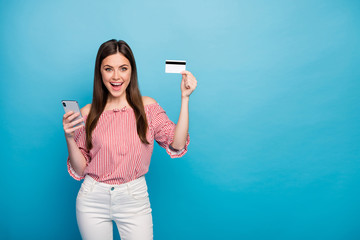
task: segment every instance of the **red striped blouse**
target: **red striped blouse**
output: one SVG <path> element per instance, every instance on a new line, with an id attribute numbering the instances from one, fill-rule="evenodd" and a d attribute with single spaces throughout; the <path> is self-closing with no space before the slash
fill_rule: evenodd
<path id="1" fill-rule="evenodd" d="M 150 144 L 143 144 L 137 134 L 135 114 L 131 108 L 116 109 L 104 111 L 101 115 L 95 128 L 92 134 L 92 140 L 93 148 L 88 152 L 85 142 L 85 126 L 75 131 L 74 140 L 84 156 L 87 163 L 83 176 L 79 176 L 72 167 L 68 156 L 67 165 L 69 174 L 76 180 L 84 179 L 85 175 L 89 175 L 97 181 L 112 184 L 122 184 L 137 179 L 148 172 L 149 167 L 154 145 L 154 140 L 162 147 L 166 149 L 171 158 L 175 158 L 182 157 L 187 151 L 187 147 L 191 139 L 188 134 L 185 148 L 177 152 L 170 150 L 169 146 L 173 141 L 176 125 L 170 120 L 161 106 L 157 102 L 144 106 L 148 124 L 147 139 Z M 88 116 L 83 116 L 85 121 Z"/>

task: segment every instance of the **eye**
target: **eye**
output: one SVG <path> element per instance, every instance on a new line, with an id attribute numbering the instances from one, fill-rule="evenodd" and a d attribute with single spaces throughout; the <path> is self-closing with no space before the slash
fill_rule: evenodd
<path id="1" fill-rule="evenodd" d="M 113 69 L 110 68 L 105 68 L 105 71 L 109 72 Z"/>
<path id="2" fill-rule="evenodd" d="M 121 71 L 126 71 L 127 69 L 128 68 L 125 67 L 121 68 Z"/>

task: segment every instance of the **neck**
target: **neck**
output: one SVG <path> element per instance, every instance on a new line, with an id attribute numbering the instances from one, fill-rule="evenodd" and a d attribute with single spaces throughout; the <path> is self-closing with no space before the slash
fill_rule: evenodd
<path id="1" fill-rule="evenodd" d="M 125 106 L 129 106 L 128 102 L 127 101 L 126 96 L 124 93 L 122 96 L 115 98 L 109 95 L 107 101 L 105 108 L 106 109 L 120 108 Z"/>

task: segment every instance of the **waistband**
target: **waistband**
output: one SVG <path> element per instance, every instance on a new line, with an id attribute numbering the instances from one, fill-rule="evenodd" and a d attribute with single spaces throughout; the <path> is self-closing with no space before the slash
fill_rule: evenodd
<path id="1" fill-rule="evenodd" d="M 146 185 L 145 175 L 144 177 L 144 175 L 136 179 L 126 183 L 120 184 L 109 184 L 96 181 L 95 179 L 88 175 L 86 175 L 84 180 L 83 184 L 91 184 L 91 187 L 99 187 L 104 190 L 108 191 L 109 190 L 124 190 L 132 187 L 138 184 L 145 182 Z"/>

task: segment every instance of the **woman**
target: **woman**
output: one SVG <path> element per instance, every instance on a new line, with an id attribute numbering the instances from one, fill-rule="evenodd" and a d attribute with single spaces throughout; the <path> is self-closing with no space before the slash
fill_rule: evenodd
<path id="1" fill-rule="evenodd" d="M 121 239 L 153 239 L 153 225 L 150 204 L 144 175 L 148 172 L 154 141 L 164 148 L 171 157 L 181 157 L 186 153 L 189 142 L 188 127 L 189 123 L 188 116 L 189 97 L 196 87 L 197 82 L 194 76 L 188 71 L 182 71 L 181 92 L 181 107 L 179 119 L 176 125 L 169 120 L 165 112 L 153 98 L 141 96 L 138 86 L 135 60 L 129 45 L 123 41 L 110 40 L 101 45 L 97 54 L 95 66 L 93 97 L 92 103 L 85 106 L 81 111 L 83 118 L 74 120 L 80 114 L 71 112 L 64 114 L 63 123 L 69 155 L 67 164 L 70 175 L 77 180 L 84 180 L 79 191 L 76 202 L 76 216 L 82 239 L 112 239 L 112 219 L 116 222 Z M 85 127 L 77 124 L 85 120 Z"/>

